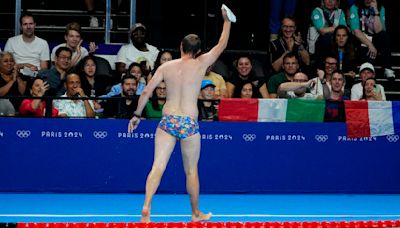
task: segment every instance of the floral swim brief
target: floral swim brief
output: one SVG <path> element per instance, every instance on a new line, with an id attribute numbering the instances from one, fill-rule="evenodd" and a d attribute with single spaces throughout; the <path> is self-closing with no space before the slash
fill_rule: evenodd
<path id="1" fill-rule="evenodd" d="M 196 134 L 199 133 L 199 128 L 198 123 L 196 120 L 189 116 L 166 115 L 163 115 L 161 120 L 158 125 L 158 127 L 173 136 L 179 139 L 183 139 Z"/>

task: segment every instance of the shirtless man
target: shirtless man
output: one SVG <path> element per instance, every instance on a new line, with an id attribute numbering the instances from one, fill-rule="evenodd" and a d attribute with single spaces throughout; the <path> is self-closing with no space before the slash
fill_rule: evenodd
<path id="1" fill-rule="evenodd" d="M 200 152 L 200 139 L 199 129 L 197 121 L 198 116 L 197 101 L 202 80 L 208 67 L 216 61 L 227 45 L 229 37 L 231 24 L 229 20 L 225 9 L 221 9 L 224 21 L 223 28 L 218 44 L 208 52 L 196 58 L 196 56 L 200 51 L 201 43 L 199 37 L 193 34 L 187 35 L 182 41 L 180 46 L 181 54 L 181 58 L 162 64 L 158 69 L 140 96 L 137 109 L 134 113 L 134 117 L 130 121 L 128 127 L 128 132 L 132 132 L 137 128 L 140 121 L 141 113 L 153 91 L 161 81 L 165 81 L 167 89 L 167 93 L 166 102 L 163 109 L 163 116 L 156 131 L 155 140 L 155 153 L 153 165 L 146 182 L 146 193 L 142 213 L 141 222 L 150 222 L 150 214 L 152 198 L 158 187 L 168 162 L 177 140 L 180 140 L 184 167 L 186 178 L 186 185 L 187 191 L 190 196 L 190 200 L 192 211 L 192 221 L 201 221 L 210 219 L 212 213 L 204 214 L 199 209 L 199 188 L 198 163 Z"/>

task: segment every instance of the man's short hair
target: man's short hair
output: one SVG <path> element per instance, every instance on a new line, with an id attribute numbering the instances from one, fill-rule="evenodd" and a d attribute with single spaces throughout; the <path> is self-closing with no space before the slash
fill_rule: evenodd
<path id="1" fill-rule="evenodd" d="M 55 55 L 57 57 L 59 57 L 59 55 L 62 51 L 66 51 L 70 53 L 72 57 L 72 52 L 70 48 L 66 47 L 60 47 L 56 50 Z"/>
<path id="2" fill-rule="evenodd" d="M 190 35 L 185 36 L 182 41 L 182 49 L 183 53 L 188 54 L 192 54 L 190 55 L 196 56 L 197 54 L 201 49 L 201 41 L 199 37 L 197 35 L 193 34 L 188 34 Z"/>
<path id="3" fill-rule="evenodd" d="M 70 22 L 72 23 L 68 23 L 66 26 L 65 31 L 65 35 L 68 35 L 69 31 L 72 31 L 70 30 L 74 31 L 79 32 L 77 33 L 81 34 L 81 27 L 79 23 L 75 22 Z"/>
<path id="4" fill-rule="evenodd" d="M 335 74 L 340 74 L 342 77 L 344 83 L 346 83 L 346 79 L 343 71 L 337 70 L 336 70 L 332 72 L 332 75 L 330 80 L 332 81 L 334 73 Z"/>
<path id="5" fill-rule="evenodd" d="M 285 60 L 289 58 L 293 58 L 294 57 L 297 61 L 298 64 L 299 62 L 299 57 L 293 52 L 288 52 L 288 53 L 284 55 L 283 60 L 284 63 L 285 61 Z"/>
<path id="6" fill-rule="evenodd" d="M 124 84 L 126 80 L 131 79 L 133 79 L 136 83 L 137 85 L 138 83 L 135 77 L 131 75 L 127 74 L 129 75 L 124 75 L 121 80 L 121 85 L 123 85 Z"/>
<path id="7" fill-rule="evenodd" d="M 22 19 L 25 17 L 31 17 L 35 23 L 35 20 L 32 14 L 28 12 L 23 12 L 20 17 L 19 20 L 21 26 L 22 24 Z"/>

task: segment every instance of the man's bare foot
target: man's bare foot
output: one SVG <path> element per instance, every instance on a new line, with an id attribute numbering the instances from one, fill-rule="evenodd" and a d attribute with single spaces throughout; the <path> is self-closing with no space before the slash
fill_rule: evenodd
<path id="1" fill-rule="evenodd" d="M 212 213 L 210 212 L 206 214 L 205 214 L 201 212 L 200 211 L 198 215 L 192 214 L 192 221 L 194 222 L 205 221 L 210 220 L 210 219 L 212 215 Z"/>
<path id="2" fill-rule="evenodd" d="M 145 223 L 150 223 L 150 213 L 149 209 L 145 208 L 143 208 L 141 216 L 140 222 Z"/>

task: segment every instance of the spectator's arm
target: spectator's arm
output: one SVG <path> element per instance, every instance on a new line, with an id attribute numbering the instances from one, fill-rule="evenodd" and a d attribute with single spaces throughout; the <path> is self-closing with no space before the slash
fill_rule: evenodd
<path id="1" fill-rule="evenodd" d="M 235 85 L 230 82 L 226 82 L 227 94 L 227 98 L 232 98 L 234 93 L 235 87 Z"/>

